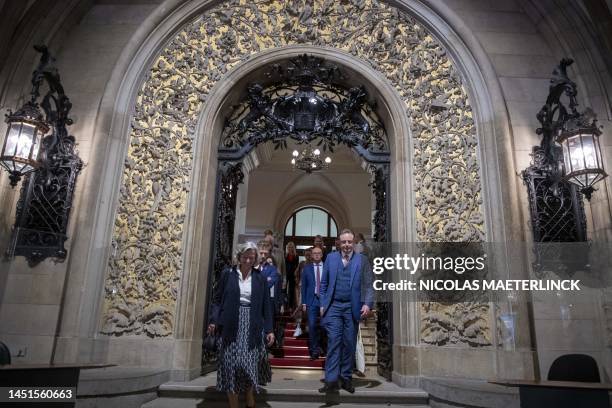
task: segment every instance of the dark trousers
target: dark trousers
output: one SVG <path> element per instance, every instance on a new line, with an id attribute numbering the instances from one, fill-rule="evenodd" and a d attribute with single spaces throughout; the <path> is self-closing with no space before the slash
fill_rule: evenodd
<path id="1" fill-rule="evenodd" d="M 308 320 L 309 342 L 309 353 L 312 357 L 313 354 L 320 354 L 320 335 L 319 331 L 320 327 L 320 304 L 318 298 L 316 298 L 311 305 L 307 307 Z"/>
<path id="2" fill-rule="evenodd" d="M 270 301 L 273 308 L 273 323 L 274 321 L 273 327 L 275 338 L 275 345 L 281 348 L 284 340 L 284 336 L 285 324 L 280 318 L 280 309 L 281 305 L 279 301 L 275 298 L 271 296 Z"/>
<path id="3" fill-rule="evenodd" d="M 295 276 L 287 276 L 287 303 L 289 308 L 293 309 L 296 307 L 295 290 Z"/>
<path id="4" fill-rule="evenodd" d="M 354 366 L 354 360 L 356 349 L 356 328 L 358 323 L 354 321 L 350 302 L 339 302 L 333 301 L 330 305 L 323 320 L 323 325 L 327 331 L 328 341 L 328 346 L 325 367 L 325 382 L 336 382 L 339 378 L 346 379 L 351 379 Z"/>

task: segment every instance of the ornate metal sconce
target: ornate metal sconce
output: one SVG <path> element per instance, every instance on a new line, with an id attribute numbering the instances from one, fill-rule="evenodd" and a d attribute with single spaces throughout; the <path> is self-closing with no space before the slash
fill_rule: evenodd
<path id="1" fill-rule="evenodd" d="M 72 124 L 72 120 L 68 117 L 72 104 L 64 92 L 57 69 L 54 64 L 55 60 L 50 54 L 46 46 L 34 46 L 36 50 L 42 54 L 37 69 L 33 72 L 31 98 L 24 106 L 15 113 L 7 115 L 8 130 L 3 145 L 0 159 L 3 165 L 10 173 L 11 185 L 15 186 L 23 175 L 25 177 L 17 206 L 16 217 L 10 246 L 7 252 L 7 256 L 25 256 L 31 264 L 35 264 L 50 256 L 63 260 L 67 254 L 64 245 L 67 238 L 66 233 L 76 179 L 84 164 L 75 151 L 75 138 L 69 134 L 66 127 Z M 41 94 L 41 87 L 46 83 L 46 92 L 38 105 L 37 101 Z M 48 136 L 42 137 L 50 128 L 51 132 Z M 45 112 L 44 121 L 39 107 Z"/>
<path id="2" fill-rule="evenodd" d="M 542 136 L 541 145 L 533 147 L 532 164 L 522 172 L 523 179 L 528 188 L 532 223 L 535 242 L 570 242 L 586 240 L 586 224 L 581 193 L 590 201 L 594 184 L 606 177 L 599 140 L 601 132 L 597 126 L 595 114 L 589 109 L 582 113 L 578 112 L 576 98 L 577 93 L 576 84 L 567 77 L 567 67 L 574 62 L 570 59 L 562 59 L 558 67 L 554 70 L 546 103 L 536 116 L 542 126 L 535 131 Z M 567 107 L 562 100 L 564 96 L 568 101 Z"/>

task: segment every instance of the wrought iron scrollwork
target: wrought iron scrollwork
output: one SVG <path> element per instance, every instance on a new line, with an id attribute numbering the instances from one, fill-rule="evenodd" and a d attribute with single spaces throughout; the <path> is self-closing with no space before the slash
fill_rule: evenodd
<path id="1" fill-rule="evenodd" d="M 534 163 L 522 173 L 523 179 L 528 189 L 532 228 L 535 242 L 578 242 L 586 240 L 586 226 L 583 201 L 577 190 L 576 186 L 568 182 L 559 182 L 554 186 L 546 171 L 542 170 L 541 163 L 545 153 L 537 146 L 534 150 Z"/>
<path id="2" fill-rule="evenodd" d="M 531 165 L 522 172 L 523 183 L 527 186 L 532 231 L 535 243 L 568 242 L 586 242 L 586 220 L 581 192 L 589 199 L 594 189 L 590 187 L 579 191 L 576 185 L 563 179 L 562 156 L 562 147 L 554 140 L 559 132 L 576 129 L 582 126 L 595 126 L 594 116 L 588 112 L 582 113 L 577 112 L 576 84 L 568 78 L 567 67 L 574 62 L 570 59 L 563 59 L 553 73 L 551 80 L 549 95 L 545 104 L 536 116 L 542 126 L 535 131 L 543 137 L 540 146 L 533 146 Z M 566 262 L 567 254 L 558 253 L 558 247 L 544 244 L 535 244 L 533 270 L 538 277 L 551 266 L 550 259 L 556 259 L 556 263 Z M 564 95 L 569 101 L 567 106 L 560 100 Z M 578 256 L 571 253 L 571 257 Z"/>
<path id="3" fill-rule="evenodd" d="M 295 140 L 298 144 L 315 142 L 326 150 L 332 151 L 336 145 L 343 144 L 349 147 L 360 147 L 366 150 L 388 152 L 388 145 L 384 130 L 374 111 L 374 107 L 368 103 L 366 89 L 360 86 L 347 89 L 339 86 L 337 81 L 343 77 L 338 67 L 319 58 L 307 55 L 303 55 L 292 60 L 286 65 L 274 64 L 267 75 L 274 78 L 273 84 L 267 88 L 260 84 L 251 84 L 248 88 L 248 100 L 233 113 L 227 122 L 221 144 L 225 150 L 239 150 L 243 153 L 243 147 L 251 148 L 263 142 L 272 141 L 276 148 L 286 148 L 288 138 Z"/>
<path id="4" fill-rule="evenodd" d="M 388 231 L 390 214 L 389 213 L 388 205 L 389 177 L 390 177 L 388 164 L 385 165 L 370 166 L 370 172 L 372 175 L 372 180 L 369 185 L 371 186 L 375 199 L 375 211 L 373 219 L 374 229 L 374 241 L 379 242 L 390 242 L 390 231 Z"/>
<path id="5" fill-rule="evenodd" d="M 540 145 L 533 148 L 531 165 L 522 172 L 522 178 L 528 189 L 532 228 L 535 242 L 573 242 L 586 240 L 586 222 L 582 198 L 574 185 L 562 179 L 562 149 L 554 139 L 561 129 L 571 129 L 589 123 L 593 118 L 588 114 L 582 114 L 577 111 L 576 84 L 568 77 L 567 69 L 574 61 L 565 57 L 553 72 L 547 101 L 538 113 L 537 118 L 541 125 L 535 132 L 543 136 Z M 563 95 L 569 101 L 567 105 L 562 102 Z M 592 191 L 584 191 L 588 198 Z"/>
<path id="6" fill-rule="evenodd" d="M 69 116 L 72 105 L 65 93 L 55 63 L 46 46 L 36 46 L 35 49 L 41 53 L 40 62 L 32 77 L 32 100 L 39 98 L 41 85 L 46 82 L 48 89 L 40 104 L 46 116 L 46 122 L 52 126 L 52 133 L 43 139 L 43 150 L 42 165 L 39 170 L 27 176 L 24 181 L 17 207 L 15 223 L 10 247 L 7 252 L 9 256 L 24 256 L 32 266 L 50 256 L 63 261 L 68 254 L 64 246 L 67 237 L 66 233 L 77 176 L 82 169 L 83 163 L 75 150 L 75 137 L 69 134 L 66 127 L 73 123 Z"/>
<path id="7" fill-rule="evenodd" d="M 214 231 L 214 242 L 210 283 L 208 286 L 208 299 L 211 299 L 216 290 L 220 275 L 223 269 L 232 263 L 232 248 L 234 229 L 234 225 L 236 214 L 235 210 L 238 190 L 238 186 L 244 181 L 244 174 L 242 170 L 242 163 L 224 162 L 220 162 L 217 177 L 217 198 Z M 202 360 L 202 366 L 205 370 L 216 363 L 216 354 L 203 349 Z M 206 315 L 208 317 L 208 309 Z M 205 323 L 204 327 L 208 327 Z"/>
<path id="8" fill-rule="evenodd" d="M 234 227 L 236 202 L 238 187 L 244 180 L 244 174 L 242 170 L 242 163 L 221 163 L 219 171 L 219 192 L 217 208 L 217 221 L 215 231 L 216 251 L 214 259 L 214 264 L 215 282 L 224 267 L 230 264 L 232 260 L 232 248 Z"/>
<path id="9" fill-rule="evenodd" d="M 390 228 L 389 196 L 389 164 L 370 166 L 370 172 L 372 175 L 372 180 L 370 183 L 375 199 L 375 211 L 373 219 L 374 227 L 374 240 L 377 242 L 391 242 L 389 226 Z M 387 298 L 376 302 L 377 318 L 376 332 L 377 338 L 377 373 L 390 381 L 393 369 L 392 346 L 393 342 L 392 311 L 391 305 Z"/>

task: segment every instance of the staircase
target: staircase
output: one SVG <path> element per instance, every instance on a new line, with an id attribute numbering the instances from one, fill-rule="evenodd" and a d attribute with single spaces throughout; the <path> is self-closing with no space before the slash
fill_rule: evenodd
<path id="1" fill-rule="evenodd" d="M 302 335 L 297 338 L 293 338 L 296 327 L 296 322 L 287 314 L 279 315 L 280 324 L 284 325 L 284 337 L 283 346 L 271 350 L 273 356 L 270 360 L 272 368 L 283 368 L 310 369 L 319 370 L 324 368 L 325 358 L 321 357 L 315 360 L 310 360 L 308 345 L 308 334 L 306 329 L 307 324 L 302 322 Z M 376 317 L 361 321 L 360 327 L 365 356 L 366 370 L 375 372 L 377 363 L 376 344 Z"/>
<path id="2" fill-rule="evenodd" d="M 271 349 L 273 356 L 270 360 L 270 363 L 273 368 L 285 368 L 308 369 L 321 370 L 324 366 L 325 357 L 321 357 L 315 360 L 311 360 L 309 355 L 308 342 L 309 337 L 306 328 L 306 324 L 302 322 L 302 335 L 297 338 L 293 338 L 296 328 L 296 323 L 288 314 L 280 315 L 280 324 L 284 325 L 284 338 L 282 347 Z"/>
<path id="3" fill-rule="evenodd" d="M 360 324 L 365 355 L 366 365 L 366 375 L 353 377 L 353 384 L 356 389 L 355 394 L 350 394 L 343 390 L 329 394 L 321 394 L 317 391 L 323 384 L 321 369 L 324 367 L 325 358 L 320 358 L 311 362 L 308 351 L 308 334 L 305 333 L 297 339 L 293 337 L 296 326 L 294 320 L 287 315 L 282 315 L 279 320 L 283 328 L 284 338 L 282 347 L 272 349 L 271 365 L 274 367 L 272 380 L 260 394 L 256 395 L 257 406 L 266 406 L 270 408 L 317 408 L 341 404 L 347 408 L 366 408 L 374 406 L 383 406 L 387 408 L 430 408 L 428 392 L 417 388 L 403 388 L 380 377 L 376 373 L 377 358 L 376 353 L 376 319 L 372 318 Z M 187 382 L 169 382 L 161 385 L 158 390 L 158 398 L 143 405 L 142 408 L 216 408 L 227 407 L 227 395 L 215 390 L 216 374 L 213 372 Z M 301 330 L 305 330 L 305 322 Z"/>
<path id="4" fill-rule="evenodd" d="M 353 384 L 357 390 L 353 395 L 341 389 L 338 393 L 321 394 L 317 391 L 322 385 L 321 378 L 323 373 L 313 370 L 274 369 L 272 380 L 256 397 L 258 407 L 283 408 L 317 408 L 341 404 L 347 408 L 366 408 L 377 406 L 388 408 L 429 408 L 429 394 L 423 390 L 416 388 L 403 388 L 373 374 L 363 378 L 353 378 Z M 215 391 L 216 373 L 211 373 L 190 381 L 184 382 L 169 382 L 161 385 L 158 390 L 158 398 L 144 404 L 141 408 L 216 408 L 227 407 L 227 394 Z M 240 406 L 245 406 L 243 401 Z"/>
<path id="5" fill-rule="evenodd" d="M 376 372 L 377 360 L 377 352 L 376 329 L 376 314 L 373 315 L 375 316 L 360 322 L 360 328 L 364 349 L 366 368 L 366 370 Z"/>

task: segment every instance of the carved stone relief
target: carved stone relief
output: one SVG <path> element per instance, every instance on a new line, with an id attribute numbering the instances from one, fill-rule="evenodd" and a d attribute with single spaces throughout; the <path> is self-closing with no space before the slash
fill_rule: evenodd
<path id="1" fill-rule="evenodd" d="M 240 62 L 264 49 L 299 44 L 337 48 L 366 61 L 392 84 L 404 102 L 412 124 L 418 238 L 424 241 L 477 241 L 483 239 L 484 227 L 481 205 L 479 170 L 475 127 L 466 91 L 449 56 L 439 42 L 420 24 L 406 14 L 384 3 L 371 0 L 262 1 L 230 0 L 211 9 L 182 28 L 162 50 L 151 66 L 137 98 L 123 175 L 113 241 L 114 251 L 110 260 L 106 282 L 102 332 L 114 336 L 143 334 L 152 337 L 172 335 L 178 283 L 182 270 L 182 235 L 192 170 L 192 144 L 198 115 L 212 86 Z"/>
<path id="2" fill-rule="evenodd" d="M 605 323 L 605 343 L 608 347 L 612 347 L 612 289 L 608 288 L 603 290 L 602 299 L 602 306 Z"/>
<path id="3" fill-rule="evenodd" d="M 440 346 L 454 344 L 466 344 L 474 347 L 491 345 L 492 341 L 489 319 L 489 307 L 487 303 L 465 302 L 450 304 L 435 302 L 422 303 L 422 325 L 421 334 L 423 342 Z"/>

